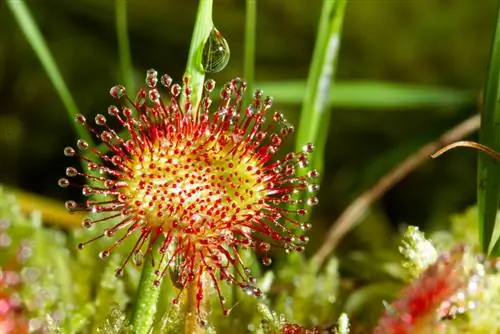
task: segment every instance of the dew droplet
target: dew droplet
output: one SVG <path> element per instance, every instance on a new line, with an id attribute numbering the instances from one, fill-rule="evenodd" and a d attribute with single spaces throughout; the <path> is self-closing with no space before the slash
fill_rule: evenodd
<path id="1" fill-rule="evenodd" d="M 90 162 L 87 164 L 87 168 L 91 171 L 94 171 L 98 169 L 99 167 L 100 166 L 96 163 L 94 162 Z"/>
<path id="2" fill-rule="evenodd" d="M 101 114 L 97 114 L 94 119 L 94 120 L 96 124 L 101 126 L 105 125 L 107 120 L 106 120 L 105 116 Z"/>
<path id="3" fill-rule="evenodd" d="M 298 208 L 297 213 L 298 215 L 303 216 L 307 214 L 307 210 L 303 208 L 299 209 Z"/>
<path id="4" fill-rule="evenodd" d="M 307 244 L 309 241 L 309 237 L 305 236 L 301 236 L 300 235 L 299 240 L 302 244 Z"/>
<path id="5" fill-rule="evenodd" d="M 230 57 L 230 51 L 229 46 L 227 42 L 220 32 L 215 28 L 213 28 L 205 45 L 203 50 L 203 54 L 202 63 L 206 73 L 216 73 L 222 71 L 227 65 L 229 61 Z"/>
<path id="6" fill-rule="evenodd" d="M 103 131 L 100 136 L 100 137 L 103 142 L 109 142 L 111 141 L 113 137 L 111 133 L 108 131 Z"/>
<path id="7" fill-rule="evenodd" d="M 263 265 L 268 266 L 272 264 L 272 261 L 271 257 L 265 256 L 266 257 L 262 257 L 261 262 L 262 260 Z"/>
<path id="8" fill-rule="evenodd" d="M 306 231 L 310 229 L 312 226 L 312 224 L 310 223 L 305 223 L 300 226 L 302 230 Z"/>
<path id="9" fill-rule="evenodd" d="M 66 170 L 66 175 L 69 177 L 74 177 L 78 175 L 78 172 L 76 168 L 72 167 L 67 167 Z"/>
<path id="10" fill-rule="evenodd" d="M 64 148 L 64 155 L 68 157 L 72 157 L 75 155 L 75 151 L 74 148 L 68 146 Z"/>
<path id="11" fill-rule="evenodd" d="M 108 250 L 103 250 L 105 251 L 101 251 L 98 255 L 101 259 L 108 257 L 110 255 L 110 251 Z"/>
<path id="12" fill-rule="evenodd" d="M 116 277 L 120 277 L 123 276 L 124 270 L 123 268 L 117 268 L 115 271 L 115 275 Z"/>
<path id="13" fill-rule="evenodd" d="M 152 88 L 156 87 L 156 85 L 158 81 L 157 77 L 158 73 L 155 69 L 148 69 L 146 73 L 146 78 L 145 80 L 148 87 Z"/>
<path id="14" fill-rule="evenodd" d="M 85 125 L 86 121 L 85 115 L 84 117 L 82 114 L 77 114 L 75 117 L 75 121 L 81 125 Z"/>
<path id="15" fill-rule="evenodd" d="M 271 249 L 271 245 L 269 243 L 265 242 L 261 242 L 259 245 L 259 250 L 264 251 L 262 252 L 266 252 L 270 250 Z"/>
<path id="16" fill-rule="evenodd" d="M 89 144 L 84 140 L 83 139 L 79 139 L 77 142 L 77 145 L 78 149 L 83 150 L 85 150 L 89 148 Z"/>
<path id="17" fill-rule="evenodd" d="M 204 86 L 205 90 L 208 92 L 212 92 L 215 87 L 216 83 L 213 79 L 209 79 L 205 81 Z"/>
<path id="18" fill-rule="evenodd" d="M 180 96 L 179 95 L 181 91 L 181 86 L 178 84 L 173 84 L 171 87 L 171 95 L 174 97 Z"/>
<path id="19" fill-rule="evenodd" d="M 316 170 L 314 169 L 308 172 L 308 177 L 311 178 L 315 178 L 319 176 L 319 172 Z"/>
<path id="20" fill-rule="evenodd" d="M 160 95 L 157 89 L 151 89 L 148 93 L 149 99 L 153 102 L 158 102 L 160 98 Z"/>
<path id="21" fill-rule="evenodd" d="M 264 104 L 266 108 L 270 108 L 272 105 L 273 101 L 273 97 L 269 96 L 267 96 L 264 101 Z"/>
<path id="22" fill-rule="evenodd" d="M 116 85 L 112 87 L 109 92 L 112 97 L 116 99 L 118 99 L 122 98 L 125 94 L 125 87 L 122 85 Z"/>
<path id="23" fill-rule="evenodd" d="M 72 200 L 69 200 L 65 202 L 65 206 L 67 210 L 71 212 L 72 211 L 77 208 L 77 204 L 76 202 Z"/>
<path id="24" fill-rule="evenodd" d="M 313 197 L 308 198 L 307 203 L 310 206 L 314 206 L 318 204 L 319 203 L 319 199 L 317 197 L 313 196 Z"/>
<path id="25" fill-rule="evenodd" d="M 262 291 L 258 288 L 254 288 L 253 291 L 253 295 L 256 297 L 261 297 L 263 295 Z"/>
<path id="26" fill-rule="evenodd" d="M 309 153 L 313 152 L 314 148 L 314 145 L 311 143 L 307 143 L 309 144 L 304 145 L 302 149 L 303 152 L 305 153 Z"/>
<path id="27" fill-rule="evenodd" d="M 142 252 L 143 251 L 139 251 L 134 253 L 132 261 L 133 261 L 134 265 L 138 267 L 142 265 L 144 261 L 144 256 Z"/>
<path id="28" fill-rule="evenodd" d="M 160 79 L 162 84 L 163 85 L 167 88 L 169 88 L 171 85 L 173 81 L 173 79 L 167 74 L 163 74 Z"/>
<path id="29" fill-rule="evenodd" d="M 59 187 L 64 188 L 68 187 L 70 183 L 68 179 L 64 178 L 60 178 L 58 181 L 58 183 Z"/>
<path id="30" fill-rule="evenodd" d="M 108 108 L 108 114 L 114 116 L 118 115 L 119 111 L 118 107 L 114 106 L 115 105 L 110 105 Z"/>
<path id="31" fill-rule="evenodd" d="M 310 184 L 308 187 L 308 191 L 312 193 L 317 192 L 319 189 L 319 185 L 315 184 Z"/>
<path id="32" fill-rule="evenodd" d="M 85 218 L 82 222 L 82 227 L 87 228 L 88 228 L 92 227 L 93 223 L 92 219 L 88 218 Z"/>
<path id="33" fill-rule="evenodd" d="M 84 185 L 82 189 L 82 194 L 85 196 L 89 196 L 93 193 L 93 189 L 88 185 Z"/>

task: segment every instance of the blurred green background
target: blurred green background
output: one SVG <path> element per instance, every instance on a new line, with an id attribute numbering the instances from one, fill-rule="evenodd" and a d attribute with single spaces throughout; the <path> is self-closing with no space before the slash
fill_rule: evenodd
<path id="1" fill-rule="evenodd" d="M 372 185 L 391 168 L 424 144 L 437 138 L 441 133 L 477 112 L 486 70 L 494 25 L 496 1 L 442 0 L 348 0 L 336 81 L 338 85 L 360 81 L 391 82 L 408 85 L 412 103 L 394 107 L 390 97 L 350 88 L 349 103 L 333 108 L 319 205 L 313 216 L 310 252 L 318 247 L 327 228 L 350 202 Z M 0 14 L 0 183 L 61 200 L 72 197 L 67 191 L 58 188 L 57 181 L 69 164 L 78 164 L 63 157 L 62 149 L 76 140 L 62 104 L 40 64 L 3 1 Z M 115 25 L 115 1 L 89 0 L 32 0 L 27 2 L 40 27 L 81 112 L 88 116 L 106 112 L 107 106 L 113 102 L 108 93 L 110 87 L 120 81 Z M 391 190 L 375 206 L 372 218 L 361 229 L 374 227 L 380 237 L 385 230 L 396 229 L 402 223 L 434 228 L 447 223 L 449 215 L 475 203 L 476 181 L 476 152 L 458 149 L 435 161 L 431 159 Z M 264 93 L 271 95 L 279 86 L 276 82 L 306 80 L 322 4 L 322 0 L 262 0 L 258 2 L 256 65 L 256 87 L 270 81 L 275 82 Z M 179 80 L 184 71 L 198 1 L 151 1 L 129 0 L 128 4 L 129 36 L 137 86 L 142 81 L 145 71 L 152 67 Z M 241 0 L 216 0 L 214 4 L 214 23 L 226 38 L 231 49 L 231 58 L 228 68 L 212 77 L 220 82 L 242 75 L 245 2 Z M 275 100 L 275 107 L 282 110 L 291 121 L 298 121 L 300 105 L 294 102 L 294 95 Z M 430 87 L 436 98 L 436 103 L 420 105 L 420 90 L 411 90 L 422 85 Z M 388 102 L 373 106 L 362 105 L 360 101 L 372 98 Z M 360 232 L 349 238 L 362 244 L 384 240 L 365 240 Z M 295 143 L 288 142 L 291 150 Z"/>

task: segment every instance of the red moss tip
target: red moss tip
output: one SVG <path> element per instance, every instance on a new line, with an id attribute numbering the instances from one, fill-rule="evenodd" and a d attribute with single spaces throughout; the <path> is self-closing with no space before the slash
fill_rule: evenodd
<path id="1" fill-rule="evenodd" d="M 247 106 L 242 105 L 246 84 L 239 79 L 232 80 L 220 90 L 220 104 L 213 109 L 210 94 L 216 86 L 213 80 L 205 81 L 203 96 L 198 106 L 193 106 L 191 98 L 192 91 L 188 78 L 184 78 L 184 87 L 174 83 L 167 74 L 159 79 L 167 91 L 166 99 L 159 95 L 157 71 L 150 69 L 146 76 L 146 85 L 131 101 L 123 86 L 114 86 L 110 91 L 111 96 L 118 100 L 119 106 L 109 106 L 108 113 L 120 127 L 119 131 L 110 126 L 106 116 L 99 114 L 94 118 L 95 125 L 90 125 L 83 115 L 78 115 L 75 120 L 84 126 L 107 148 L 106 153 L 82 140 L 78 140 L 76 149 L 67 146 L 63 153 L 68 156 L 79 156 L 86 166 L 84 173 L 71 166 L 66 169 L 67 178 L 58 180 L 61 187 L 73 186 L 81 187 L 83 195 L 90 198 L 82 203 L 66 201 L 68 211 L 85 211 L 94 213 L 81 224 L 87 228 L 98 225 L 103 227 L 103 232 L 78 247 L 83 248 L 87 243 L 101 238 L 114 240 L 111 245 L 99 254 L 105 258 L 128 237 L 137 237 L 132 251 L 117 271 L 119 275 L 130 259 L 151 251 L 153 244 L 160 243 L 158 259 L 155 263 L 159 280 L 170 268 L 176 272 L 176 283 L 182 290 L 188 283 L 197 281 L 199 300 L 203 299 L 201 276 L 210 278 L 219 294 L 223 308 L 223 298 L 220 294 L 219 281 L 236 284 L 250 294 L 258 296 L 263 293 L 255 286 L 255 280 L 238 255 L 238 249 L 251 248 L 261 255 L 264 264 L 270 264 L 269 250 L 274 246 L 290 251 L 303 251 L 308 238 L 301 234 L 312 226 L 302 221 L 302 216 L 307 216 L 307 207 L 316 205 L 318 201 L 314 194 L 319 187 L 310 181 L 319 175 L 315 170 L 298 174 L 296 170 L 307 168 L 312 145 L 305 145 L 302 152 L 290 153 L 276 157 L 284 139 L 294 131 L 281 112 L 270 113 L 272 99 L 257 91 L 253 94 L 253 102 Z M 77 177 L 87 180 L 86 184 L 71 181 Z"/>
<path id="2" fill-rule="evenodd" d="M 441 306 L 445 304 L 457 293 L 466 286 L 469 277 L 464 266 L 465 247 L 460 245 L 443 254 L 437 259 L 435 263 L 428 268 L 409 286 L 404 289 L 396 300 L 387 309 L 385 313 L 379 322 L 373 334 L 399 334 L 422 333 L 432 333 L 436 330 L 440 320 L 443 316 Z"/>

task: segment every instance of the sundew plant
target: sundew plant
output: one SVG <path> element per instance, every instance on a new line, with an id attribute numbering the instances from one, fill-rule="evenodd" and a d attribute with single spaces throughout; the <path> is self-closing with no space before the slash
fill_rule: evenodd
<path id="1" fill-rule="evenodd" d="M 54 146 L 65 160 L 57 159 L 57 172 L 47 172 L 47 189 L 58 188 L 57 195 L 31 193 L 8 177 L 0 185 L 0 333 L 343 333 L 500 333 L 500 246 L 497 215 L 500 192 L 499 143 L 500 3 L 479 5 L 477 13 L 490 12 L 488 27 L 476 31 L 487 43 L 475 49 L 485 59 L 476 71 L 484 74 L 477 86 L 444 87 L 373 80 L 344 80 L 355 67 L 344 65 L 341 50 L 352 50 L 359 22 L 353 13 L 392 11 L 407 14 L 418 8 L 439 10 L 438 4 L 344 0 L 302 1 L 237 1 L 149 2 L 127 1 L 78 3 L 44 8 L 37 2 L 6 0 L 1 14 L 12 26 L 1 34 L 27 48 L 43 81 L 27 83 L 52 88 L 50 99 L 62 104 L 67 115 L 54 115 Z M 116 34 L 116 58 L 104 66 L 112 73 L 85 73 L 88 82 L 98 95 L 77 103 L 78 88 L 66 83 L 67 72 L 80 71 L 79 57 L 66 47 L 67 59 L 60 55 L 43 14 L 59 11 L 68 15 L 61 22 L 76 30 L 66 32 L 76 49 L 88 43 L 76 28 L 91 27 L 93 39 Z M 285 20 L 310 18 L 311 43 L 298 47 L 307 61 L 302 80 L 278 80 L 262 59 L 283 49 L 293 65 L 272 64 L 292 72 L 295 65 L 293 47 L 308 24 L 280 30 L 280 38 L 263 48 L 261 42 L 281 18 Z M 16 108 L 7 107 L 18 86 L 13 84 L 0 114 L 4 164 L 15 150 Z M 390 152 L 376 154 L 378 141 L 354 129 L 364 123 L 374 137 L 392 144 Z M 22 148 L 18 154 L 34 159 L 50 140 L 39 137 L 32 154 Z M 44 118 L 44 100 L 31 105 L 27 94 L 22 101 Z M 420 165 L 434 165 L 434 181 L 419 174 Z M 174 41 L 167 51 L 151 41 L 156 37 Z M 420 196 L 391 200 L 391 191 L 403 191 Z M 347 161 L 367 156 L 362 164 L 353 170 Z M 427 29 L 432 36 L 440 36 L 440 25 Z M 469 152 L 456 150 L 432 161 L 455 147 L 473 148 Z M 32 167 L 45 173 L 44 165 L 32 160 Z M 61 128 L 71 128 L 72 134 L 57 136 Z M 471 197 L 466 185 L 477 181 Z M 367 30 L 362 33 L 364 39 L 376 38 Z M 152 24 L 158 14 L 164 27 Z M 350 118 L 351 128 L 337 125 Z M 398 182 L 416 177 L 418 184 Z M 395 50 L 393 60 L 406 57 Z M 140 38 L 133 37 L 144 29 L 148 32 Z M 397 214 L 408 209 L 404 219 Z M 468 138 L 479 130 L 479 138 Z"/>

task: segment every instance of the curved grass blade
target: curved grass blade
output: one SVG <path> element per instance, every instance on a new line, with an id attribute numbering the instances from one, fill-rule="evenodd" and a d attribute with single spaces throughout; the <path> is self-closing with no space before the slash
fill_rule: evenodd
<path id="1" fill-rule="evenodd" d="M 74 118 L 79 112 L 75 102 L 66 85 L 52 55 L 25 2 L 23 1 L 7 1 L 7 4 L 14 16 L 23 33 L 36 54 L 63 103 L 75 131 L 81 139 L 85 140 L 89 143 L 93 143 L 91 136 L 83 127 L 79 126 L 75 123 Z"/>
<path id="2" fill-rule="evenodd" d="M 494 232 L 500 193 L 500 167 L 498 162 L 482 154 L 479 154 L 478 161 L 477 189 L 479 218 L 479 234 L 480 244 L 483 252 L 489 254 L 493 245 L 496 240 L 491 240 Z M 479 142 L 484 145 L 496 151 L 500 151 L 500 44 L 500 3 L 498 8 L 496 28 L 494 34 L 486 83 L 484 101 L 484 106 L 481 117 L 481 126 L 479 134 Z"/>

